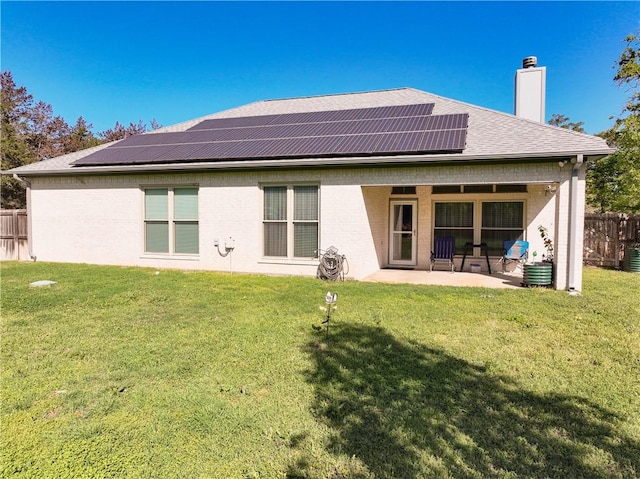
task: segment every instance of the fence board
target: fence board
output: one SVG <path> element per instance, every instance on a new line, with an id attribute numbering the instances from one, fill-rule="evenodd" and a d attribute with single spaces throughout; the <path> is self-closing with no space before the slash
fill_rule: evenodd
<path id="1" fill-rule="evenodd" d="M 608 213 L 604 214 L 586 214 L 584 229 L 584 248 L 583 259 L 586 264 L 604 266 L 619 267 L 624 255 L 626 245 L 640 241 L 640 215 L 629 216 L 625 215 Z"/>
<path id="2" fill-rule="evenodd" d="M 0 210 L 0 260 L 19 260 L 28 259 L 28 236 L 27 215 L 26 210 Z"/>

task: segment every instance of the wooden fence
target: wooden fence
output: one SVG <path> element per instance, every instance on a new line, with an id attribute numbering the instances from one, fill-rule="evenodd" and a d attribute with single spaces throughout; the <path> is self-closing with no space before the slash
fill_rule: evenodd
<path id="1" fill-rule="evenodd" d="M 619 267 L 623 259 L 626 246 L 630 244 L 640 242 L 640 215 L 631 216 L 607 213 L 609 214 L 586 214 L 584 229 L 584 248 L 583 259 L 585 264 L 602 266 Z"/>
<path id="2" fill-rule="evenodd" d="M 0 210 L 0 260 L 22 260 L 29 259 L 28 246 L 28 240 L 27 215 L 26 210 Z"/>

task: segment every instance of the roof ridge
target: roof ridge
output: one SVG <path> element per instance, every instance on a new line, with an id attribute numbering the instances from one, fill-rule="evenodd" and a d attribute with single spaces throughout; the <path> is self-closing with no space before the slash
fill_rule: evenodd
<path id="1" fill-rule="evenodd" d="M 145 132 L 144 134 L 148 134 L 163 133 L 181 131 L 208 119 L 212 119 L 241 108 L 245 109 L 255 105 L 269 105 L 270 103 L 300 100 L 325 98 L 355 95 L 359 95 L 408 90 L 422 93 L 426 93 L 411 87 L 398 87 L 376 90 L 328 94 L 300 96 L 301 97 L 277 98 L 257 100 L 234 107 L 229 108 L 204 115 L 162 127 L 155 130 Z"/>
<path id="2" fill-rule="evenodd" d="M 560 130 L 566 132 L 583 137 L 589 138 L 598 137 L 597 134 L 592 134 L 584 132 L 580 132 L 541 122 L 517 116 L 513 114 L 483 106 L 462 101 L 425 91 L 409 87 L 408 89 L 422 93 L 426 93 L 434 97 L 459 104 L 466 107 L 484 111 L 489 113 L 501 115 L 511 119 L 527 123 L 533 126 L 542 127 L 556 131 Z"/>
<path id="3" fill-rule="evenodd" d="M 325 94 L 300 96 L 296 97 L 277 98 L 265 99 L 253 103 L 264 103 L 280 101 L 298 100 L 309 99 L 332 97 L 346 96 L 351 95 L 361 95 L 375 93 L 390 92 L 394 91 L 414 89 L 410 87 L 397 87 L 395 88 L 388 88 L 373 90 L 360 91 Z"/>

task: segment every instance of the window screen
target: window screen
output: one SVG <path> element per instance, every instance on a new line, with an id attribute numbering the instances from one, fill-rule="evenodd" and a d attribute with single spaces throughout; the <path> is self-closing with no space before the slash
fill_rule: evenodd
<path id="1" fill-rule="evenodd" d="M 318 248 L 318 190 L 317 186 L 308 186 L 294 186 L 293 190 L 294 202 L 294 257 L 316 257 Z"/>
<path id="2" fill-rule="evenodd" d="M 199 239 L 198 212 L 198 190 L 195 188 L 176 188 L 174 191 L 174 242 L 176 253 L 195 254 L 199 253 Z"/>
<path id="3" fill-rule="evenodd" d="M 527 192 L 527 185 L 521 184 L 497 184 L 495 189 L 496 193 L 522 192 Z"/>
<path id="4" fill-rule="evenodd" d="M 463 189 L 464 193 L 493 193 L 493 185 L 491 184 L 482 184 L 480 185 L 464 185 Z"/>
<path id="5" fill-rule="evenodd" d="M 292 186 L 263 186 L 263 220 L 264 256 L 308 258 L 317 257 L 318 251 L 319 217 L 319 190 L 317 185 L 296 185 Z M 293 212 L 288 212 L 291 207 Z"/>
<path id="6" fill-rule="evenodd" d="M 432 194 L 443 194 L 460 193 L 461 189 L 460 185 L 442 185 L 438 186 L 433 186 L 432 189 Z"/>
<path id="7" fill-rule="evenodd" d="M 286 211 L 287 187 L 264 187 L 264 219 L 267 221 L 286 221 Z"/>
<path id="8" fill-rule="evenodd" d="M 169 191 L 167 188 L 145 189 L 145 251 L 150 252 L 165 253 L 169 253 L 169 212 L 168 203 Z"/>
<path id="9" fill-rule="evenodd" d="M 287 186 L 275 186 L 273 187 L 264 187 L 263 191 L 264 201 L 264 256 L 287 256 Z"/>
<path id="10" fill-rule="evenodd" d="M 400 195 L 404 194 L 411 195 L 415 195 L 416 193 L 416 187 L 414 186 L 396 186 L 392 187 L 392 195 Z"/>
<path id="11" fill-rule="evenodd" d="M 154 253 L 199 254 L 198 196 L 198 189 L 193 187 L 187 188 L 151 188 L 145 189 L 145 252 Z"/>
<path id="12" fill-rule="evenodd" d="M 482 222 L 481 241 L 487 243 L 489 254 L 496 255 L 501 255 L 504 241 L 510 241 L 519 239 L 523 239 L 524 227 L 524 202 L 482 202 Z"/>
<path id="13" fill-rule="evenodd" d="M 456 253 L 462 254 L 465 243 L 474 241 L 474 202 L 437 202 L 435 206 L 434 237 L 454 236 L 456 243 Z"/>

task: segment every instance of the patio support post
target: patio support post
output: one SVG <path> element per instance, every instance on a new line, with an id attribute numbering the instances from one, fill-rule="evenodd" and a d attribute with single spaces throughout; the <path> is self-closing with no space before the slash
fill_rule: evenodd
<path id="1" fill-rule="evenodd" d="M 579 171 L 582 167 L 584 163 L 584 158 L 583 154 L 579 154 L 572 161 L 573 167 L 571 173 L 569 207 L 569 230 L 568 253 L 568 290 L 570 293 L 575 292 L 576 288 L 575 279 L 575 270 L 577 266 L 576 253 L 576 249 L 578 242 L 578 225 L 577 227 L 579 202 L 578 197 L 578 187 Z"/>

